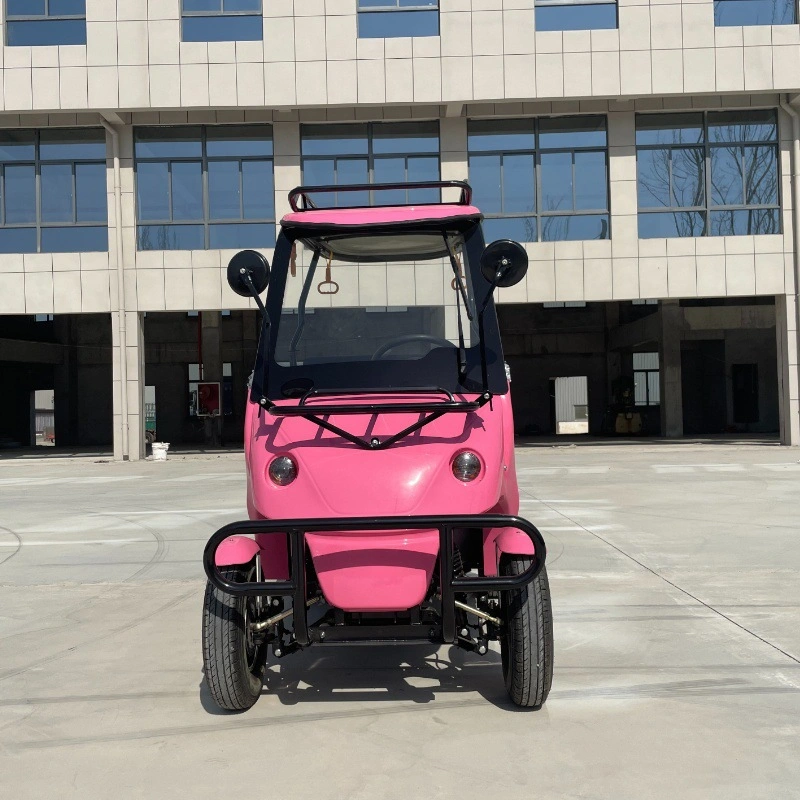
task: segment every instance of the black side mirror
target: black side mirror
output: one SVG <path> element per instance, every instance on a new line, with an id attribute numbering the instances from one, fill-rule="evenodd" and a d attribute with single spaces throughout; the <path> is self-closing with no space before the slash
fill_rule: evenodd
<path id="1" fill-rule="evenodd" d="M 267 258 L 259 252 L 252 250 L 243 250 L 235 255 L 229 263 L 227 270 L 227 278 L 230 288 L 239 295 L 245 297 L 255 297 L 258 301 L 258 296 L 267 288 L 270 274 L 270 267 Z"/>
<path id="2" fill-rule="evenodd" d="M 522 245 L 512 240 L 504 239 L 494 242 L 486 247 L 481 257 L 481 270 L 483 277 L 494 287 L 507 288 L 518 284 L 526 275 L 529 261 L 527 253 Z"/>

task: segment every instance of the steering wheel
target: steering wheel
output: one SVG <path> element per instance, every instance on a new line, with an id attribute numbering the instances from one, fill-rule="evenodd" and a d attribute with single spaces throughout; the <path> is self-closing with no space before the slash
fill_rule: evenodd
<path id="1" fill-rule="evenodd" d="M 429 334 L 422 333 L 400 336 L 387 342 L 377 349 L 372 356 L 370 360 L 379 360 L 390 350 L 403 345 L 416 342 L 429 342 L 439 346 L 456 347 L 449 340 Z"/>

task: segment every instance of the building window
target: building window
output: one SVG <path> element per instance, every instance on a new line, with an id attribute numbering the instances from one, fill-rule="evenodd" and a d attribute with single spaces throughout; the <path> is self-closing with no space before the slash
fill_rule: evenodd
<path id="1" fill-rule="evenodd" d="M 429 36 L 439 36 L 439 0 L 358 0 L 358 37 L 363 38 L 379 38 Z"/>
<path id="2" fill-rule="evenodd" d="M 634 382 L 635 384 L 634 397 L 636 406 L 656 406 L 660 404 L 660 386 L 659 355 L 657 351 L 648 353 L 633 353 Z"/>
<path id="3" fill-rule="evenodd" d="M 327 125 L 309 125 L 301 127 L 301 138 L 303 183 L 310 186 L 379 183 L 398 183 L 439 180 L 440 172 L 438 122 L 421 122 L 417 123 L 383 123 Z M 319 205 L 368 205 L 372 203 L 381 205 L 438 202 L 441 194 L 436 189 L 385 191 L 378 193 L 356 192 L 314 197 L 314 201 Z"/>
<path id="4" fill-rule="evenodd" d="M 535 0 L 535 28 L 539 31 L 557 31 L 599 29 L 616 29 L 618 25 L 616 0 Z"/>
<path id="5" fill-rule="evenodd" d="M 41 131 L 23 130 L 0 130 L 0 253 L 14 253 L 104 251 L 108 250 L 106 155 L 105 132 L 97 129 L 74 130 L 46 129 Z"/>
<path id="6" fill-rule="evenodd" d="M 543 308 L 551 309 L 556 308 L 562 309 L 565 308 L 585 308 L 587 304 L 585 301 L 555 301 L 553 302 L 546 302 L 542 304 Z"/>
<path id="7" fill-rule="evenodd" d="M 468 126 L 469 178 L 474 190 L 477 204 L 485 214 L 484 230 L 487 240 L 502 238 L 533 242 L 609 238 L 609 229 L 606 122 L 604 117 L 587 116 L 542 119 L 490 120 L 470 121 Z"/>
<path id="8" fill-rule="evenodd" d="M 262 0 L 182 0 L 182 41 L 188 42 L 233 41 L 257 41 L 263 39 L 263 23 Z"/>
<path id="9" fill-rule="evenodd" d="M 774 110 L 642 115 L 637 117 L 636 127 L 639 223 L 639 237 L 645 238 L 764 234 L 780 232 L 777 120 Z"/>
<path id="10" fill-rule="evenodd" d="M 714 0 L 714 18 L 716 26 L 742 26 L 797 24 L 797 0 Z"/>
<path id="11" fill-rule="evenodd" d="M 85 45 L 87 40 L 86 35 L 86 0 L 6 0 L 6 45 L 11 46 L 32 46 Z"/>
<path id="12" fill-rule="evenodd" d="M 275 245 L 275 220 L 272 135 L 270 126 L 237 126 L 201 127 L 138 128 L 135 133 L 138 239 L 138 250 L 169 250 L 267 248 Z"/>

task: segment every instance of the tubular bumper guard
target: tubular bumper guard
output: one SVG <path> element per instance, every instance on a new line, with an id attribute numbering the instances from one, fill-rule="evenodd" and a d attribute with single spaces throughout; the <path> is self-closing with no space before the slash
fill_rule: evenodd
<path id="1" fill-rule="evenodd" d="M 447 515 L 394 517 L 354 517 L 278 520 L 250 520 L 231 523 L 218 530 L 209 540 L 204 550 L 203 563 L 208 580 L 221 591 L 233 595 L 291 597 L 293 602 L 295 639 L 301 647 L 310 643 L 306 610 L 307 592 L 305 564 L 305 534 L 316 532 L 387 531 L 396 530 L 438 530 L 440 539 L 440 554 L 442 638 L 445 643 L 456 641 L 455 593 L 495 592 L 519 589 L 533 581 L 545 565 L 546 545 L 538 529 L 525 519 L 515 516 L 488 514 L 484 515 Z M 526 534 L 534 544 L 535 555 L 531 567 L 518 576 L 453 576 L 453 536 L 456 528 L 459 532 L 513 527 Z M 224 578 L 216 565 L 216 551 L 223 541 L 234 535 L 255 535 L 286 535 L 289 544 L 290 566 L 290 579 L 285 581 L 276 580 L 233 583 Z"/>

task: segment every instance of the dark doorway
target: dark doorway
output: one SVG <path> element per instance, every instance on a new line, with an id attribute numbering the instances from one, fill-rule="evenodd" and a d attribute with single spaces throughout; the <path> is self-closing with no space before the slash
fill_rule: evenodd
<path id="1" fill-rule="evenodd" d="M 731 368 L 733 412 L 734 422 L 738 424 L 749 424 L 758 422 L 760 417 L 759 412 L 759 391 L 758 364 L 733 364 Z"/>
<path id="2" fill-rule="evenodd" d="M 681 361 L 682 367 L 682 390 L 684 433 L 688 435 L 699 435 L 725 432 L 727 425 L 725 363 L 725 344 L 723 340 L 701 340 L 682 343 Z"/>

